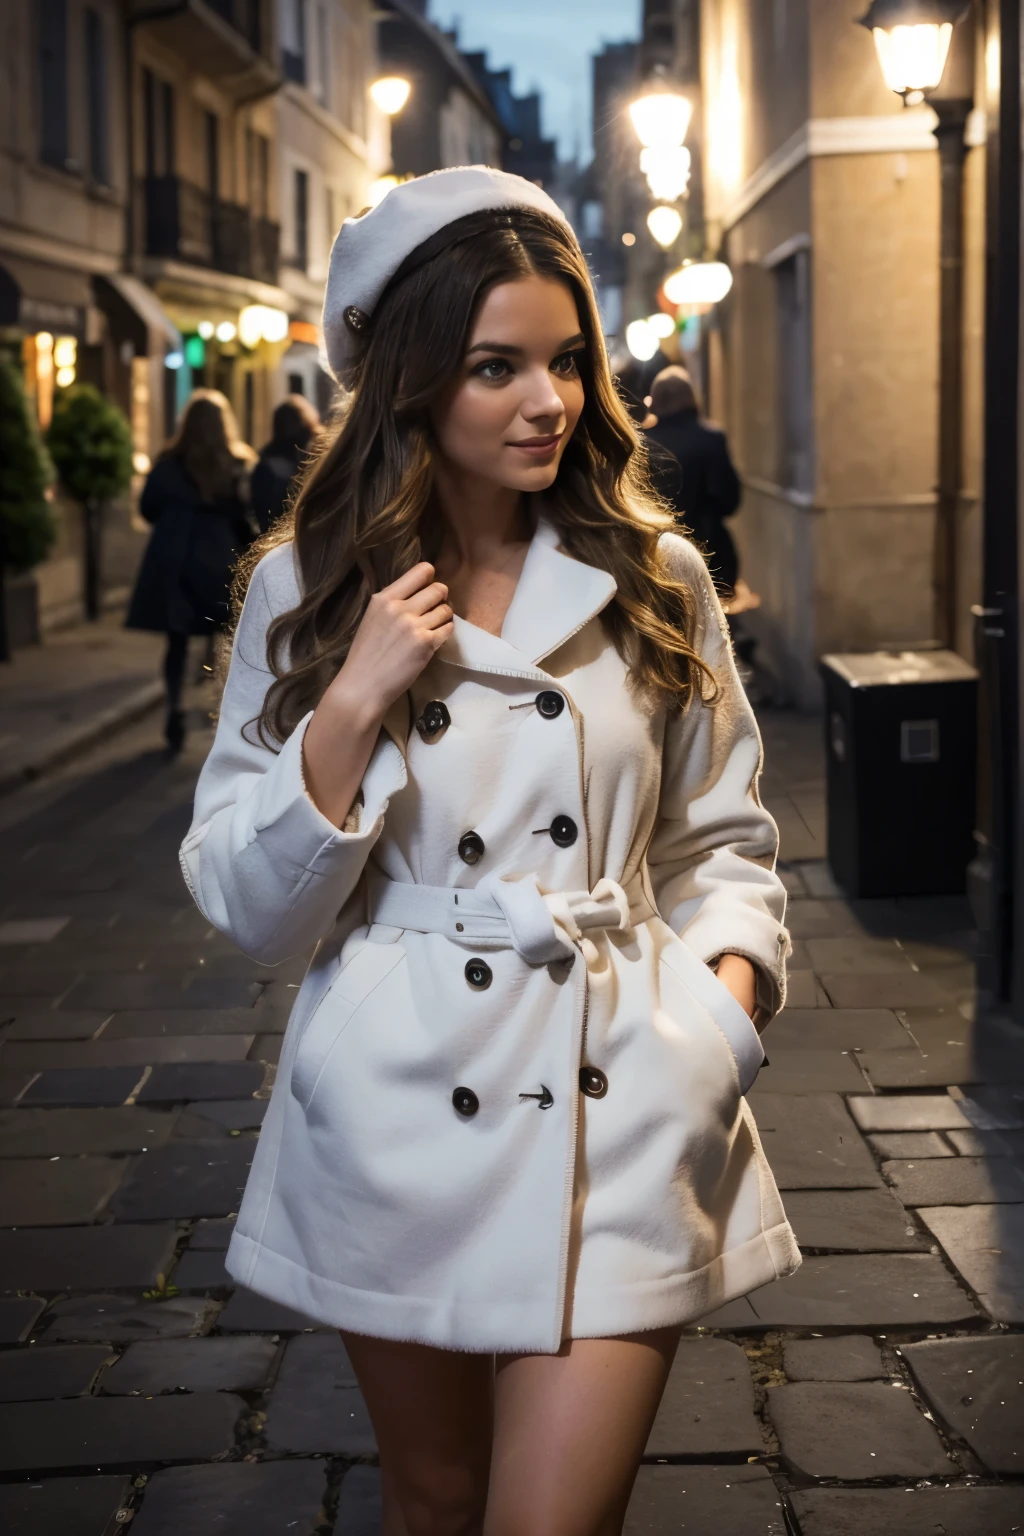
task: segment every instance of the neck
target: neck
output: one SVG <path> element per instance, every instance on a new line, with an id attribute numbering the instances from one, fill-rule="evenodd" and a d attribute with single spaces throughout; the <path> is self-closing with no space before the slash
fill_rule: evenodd
<path id="1" fill-rule="evenodd" d="M 442 549 L 458 566 L 483 564 L 497 549 L 530 540 L 532 524 L 527 497 L 520 491 L 469 475 L 450 463 L 435 460 L 434 489 L 444 526 Z"/>

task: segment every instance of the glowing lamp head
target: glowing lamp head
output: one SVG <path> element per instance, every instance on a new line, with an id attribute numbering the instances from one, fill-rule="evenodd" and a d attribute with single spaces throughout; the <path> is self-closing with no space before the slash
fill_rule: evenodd
<path id="1" fill-rule="evenodd" d="M 940 84 L 948 55 L 954 23 L 968 10 L 964 0 L 872 0 L 872 5 L 859 22 L 872 32 L 880 65 L 887 87 L 903 98 L 905 105 L 915 105 Z"/>
<path id="2" fill-rule="evenodd" d="M 409 80 L 396 76 L 386 76 L 374 80 L 369 88 L 371 98 L 378 110 L 388 116 L 394 116 L 404 108 L 410 95 L 411 87 Z"/>
<path id="3" fill-rule="evenodd" d="M 660 205 L 651 209 L 647 216 L 647 226 L 656 243 L 664 249 L 668 249 L 678 237 L 682 228 L 682 217 L 675 208 L 665 205 Z"/>
<path id="4" fill-rule="evenodd" d="M 631 355 L 639 361 L 649 361 L 658 350 L 659 339 L 646 319 L 632 321 L 626 328 L 625 337 L 627 347 Z"/>
<path id="5" fill-rule="evenodd" d="M 204 320 L 199 322 L 197 329 L 198 336 L 205 341 L 214 338 L 215 327 L 214 323 L 208 320 Z"/>
<path id="6" fill-rule="evenodd" d="M 642 145 L 646 148 L 667 148 L 682 145 L 692 116 L 692 103 L 682 95 L 667 89 L 652 89 L 630 104 L 629 111 L 633 126 Z"/>
<path id="7" fill-rule="evenodd" d="M 230 321 L 223 321 L 216 326 L 215 335 L 217 340 L 222 343 L 230 343 L 235 337 L 237 333 L 236 325 Z"/>
<path id="8" fill-rule="evenodd" d="M 723 299 L 732 287 L 733 277 L 728 265 L 720 262 L 690 262 L 668 276 L 663 284 L 665 296 L 672 305 L 709 308 Z"/>
<path id="9" fill-rule="evenodd" d="M 664 340 L 671 336 L 676 328 L 676 323 L 673 317 L 662 310 L 647 317 L 646 323 L 652 333 L 659 341 Z"/>
<path id="10" fill-rule="evenodd" d="M 683 145 L 658 148 L 645 146 L 640 155 L 640 169 L 645 174 L 652 196 L 662 202 L 671 203 L 683 196 L 689 184 L 691 165 L 690 151 Z"/>

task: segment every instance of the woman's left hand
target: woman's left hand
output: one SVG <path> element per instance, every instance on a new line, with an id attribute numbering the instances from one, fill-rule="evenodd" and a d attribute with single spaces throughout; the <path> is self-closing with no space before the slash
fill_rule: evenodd
<path id="1" fill-rule="evenodd" d="M 757 1002 L 757 980 L 755 968 L 747 958 L 736 954 L 726 953 L 720 957 L 716 970 L 717 977 L 738 1002 L 756 1024 Z"/>

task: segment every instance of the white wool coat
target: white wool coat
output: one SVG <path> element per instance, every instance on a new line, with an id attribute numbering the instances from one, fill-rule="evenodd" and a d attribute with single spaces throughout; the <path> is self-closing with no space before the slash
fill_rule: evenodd
<path id="1" fill-rule="evenodd" d="M 744 1098 L 764 1058 L 758 1032 L 708 964 L 729 950 L 755 962 L 763 1007 L 782 1006 L 787 945 L 775 826 L 757 798 L 760 738 L 735 670 L 723 617 L 702 560 L 688 541 L 666 534 L 664 556 L 695 592 L 697 647 L 719 682 L 719 702 L 671 716 L 638 700 L 598 616 L 616 591 L 612 576 L 569 557 L 541 521 L 499 638 L 457 618 L 452 635 L 385 723 L 352 814 L 340 831 L 321 814 L 303 787 L 302 744 L 308 716 L 276 753 L 259 744 L 252 726 L 269 685 L 266 627 L 300 596 L 292 545 L 280 546 L 257 566 L 240 620 L 214 745 L 198 782 L 193 825 L 181 849 L 184 876 L 201 911 L 248 954 L 271 964 L 318 945 L 288 1024 L 278 1075 L 226 1263 L 236 1281 L 328 1324 L 371 1335 L 469 1351 L 556 1351 L 564 1338 L 609 1336 L 690 1321 L 798 1266 L 799 1253 Z"/>

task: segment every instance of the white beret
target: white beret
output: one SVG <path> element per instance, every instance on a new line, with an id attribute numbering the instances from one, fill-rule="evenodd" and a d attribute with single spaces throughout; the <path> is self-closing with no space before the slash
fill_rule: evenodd
<path id="1" fill-rule="evenodd" d="M 544 212 L 571 229 L 560 207 L 537 185 L 518 176 L 485 166 L 467 166 L 437 171 L 394 186 L 374 209 L 343 222 L 332 248 L 322 316 L 323 345 L 330 368 L 337 378 L 343 378 L 352 359 L 353 330 L 345 318 L 348 311 L 356 330 L 370 318 L 385 287 L 407 257 L 426 240 L 460 218 L 478 211 L 521 207 Z"/>

